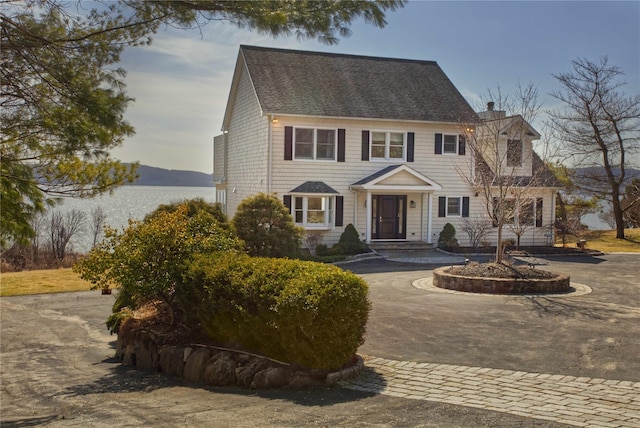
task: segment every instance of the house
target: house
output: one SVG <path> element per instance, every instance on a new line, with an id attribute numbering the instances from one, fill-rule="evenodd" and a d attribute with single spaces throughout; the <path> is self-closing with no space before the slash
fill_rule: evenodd
<path id="1" fill-rule="evenodd" d="M 489 217 L 477 187 L 463 173 L 473 174 L 480 162 L 492 168 L 492 156 L 470 148 L 469 130 L 474 139 L 482 137 L 485 123 L 501 123 L 499 138 L 503 153 L 509 152 L 509 162 L 518 168 L 518 177 L 533 177 L 532 170 L 539 159 L 532 150 L 532 142 L 540 135 L 526 123 L 526 133 L 516 138 L 509 134 L 515 129 L 522 130 L 521 120 L 493 110 L 476 114 L 436 62 L 266 48 L 242 45 L 239 52 L 222 127 L 223 134 L 214 137 L 214 177 L 217 201 L 223 204 L 228 215 L 232 217 L 241 200 L 260 192 L 274 194 L 288 206 L 296 223 L 328 245 L 337 242 L 346 225 L 352 223 L 367 243 L 379 241 L 418 241 L 435 244 L 446 222 L 455 225 L 460 245 L 469 245 L 469 239 L 461 228 L 464 222 Z M 549 244 L 554 216 L 555 186 L 541 184 L 531 191 L 532 225 L 520 238 L 523 245 Z"/>

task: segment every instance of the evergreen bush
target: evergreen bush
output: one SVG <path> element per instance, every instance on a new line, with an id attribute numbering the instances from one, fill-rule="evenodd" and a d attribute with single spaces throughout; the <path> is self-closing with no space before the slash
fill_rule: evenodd
<path id="1" fill-rule="evenodd" d="M 186 276 L 190 285 L 190 294 L 182 304 L 192 307 L 191 316 L 201 323 L 210 337 L 219 343 L 239 345 L 248 351 L 257 352 L 274 359 L 294 363 L 307 368 L 337 369 L 350 359 L 364 340 L 364 334 L 370 308 L 367 284 L 353 273 L 343 271 L 335 266 L 289 259 L 257 258 L 216 253 L 215 257 L 198 257 L 191 263 Z"/>
<path id="2" fill-rule="evenodd" d="M 450 223 L 446 223 L 439 235 L 438 242 L 438 247 L 447 250 L 458 248 L 459 246 L 457 239 L 455 237 L 456 231 L 454 226 Z"/>
<path id="3" fill-rule="evenodd" d="M 367 251 L 367 244 L 361 240 L 358 232 L 352 224 L 348 224 L 341 235 L 338 243 L 331 248 L 331 254 L 341 254 L 348 255 L 359 254 Z"/>
<path id="4" fill-rule="evenodd" d="M 240 204 L 232 221 L 239 238 L 245 242 L 245 250 L 250 256 L 269 257 L 294 257 L 299 251 L 303 230 L 296 226 L 289 211 L 280 200 L 273 196 L 261 193 L 243 200 Z"/>

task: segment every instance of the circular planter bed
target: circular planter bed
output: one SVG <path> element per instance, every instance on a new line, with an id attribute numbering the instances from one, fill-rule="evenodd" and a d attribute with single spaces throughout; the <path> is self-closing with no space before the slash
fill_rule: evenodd
<path id="1" fill-rule="evenodd" d="M 486 263 L 488 264 L 473 264 L 465 266 L 443 267 L 433 271 L 433 283 L 436 287 L 464 292 L 494 294 L 505 294 L 509 295 L 528 294 L 561 293 L 570 291 L 570 280 L 569 276 L 531 268 L 523 266 L 516 266 L 504 264 Z"/>

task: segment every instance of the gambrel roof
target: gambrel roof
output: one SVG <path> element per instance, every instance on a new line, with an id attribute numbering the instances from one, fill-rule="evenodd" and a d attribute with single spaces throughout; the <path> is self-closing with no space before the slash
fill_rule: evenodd
<path id="1" fill-rule="evenodd" d="M 269 48 L 241 45 L 232 87 L 238 83 L 240 70 L 245 66 L 253 85 L 263 114 L 401 120 L 441 122 L 479 122 L 476 114 L 435 61 L 409 60 Z M 232 105 L 228 105 L 224 120 L 227 125 Z"/>

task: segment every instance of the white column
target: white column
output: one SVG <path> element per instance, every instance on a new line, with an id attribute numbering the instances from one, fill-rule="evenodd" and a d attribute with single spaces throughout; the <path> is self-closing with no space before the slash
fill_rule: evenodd
<path id="1" fill-rule="evenodd" d="M 365 205 L 366 231 L 366 243 L 371 243 L 372 218 L 371 213 L 372 203 L 372 199 L 370 190 L 367 190 L 366 195 Z"/>
<path id="2" fill-rule="evenodd" d="M 428 215 L 427 224 L 427 243 L 431 244 L 432 242 L 432 193 L 430 192 L 428 193 L 427 204 L 427 217 Z"/>

